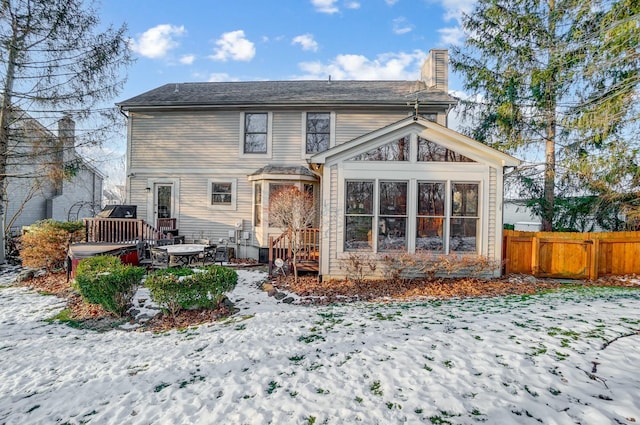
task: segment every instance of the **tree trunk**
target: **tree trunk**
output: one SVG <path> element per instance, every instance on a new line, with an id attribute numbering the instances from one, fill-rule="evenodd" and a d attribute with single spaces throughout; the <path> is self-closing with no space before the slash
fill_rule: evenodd
<path id="1" fill-rule="evenodd" d="M 15 36 L 9 44 L 9 53 L 5 80 L 5 84 L 3 88 L 3 94 L 0 107 L 0 215 L 2 223 L 0 227 L 0 264 L 4 264 L 6 260 L 5 255 L 5 236 L 4 226 L 6 213 L 5 204 L 7 199 L 6 190 L 7 159 L 9 143 L 9 129 L 11 122 L 11 100 L 15 75 L 15 63 L 17 51 Z"/>

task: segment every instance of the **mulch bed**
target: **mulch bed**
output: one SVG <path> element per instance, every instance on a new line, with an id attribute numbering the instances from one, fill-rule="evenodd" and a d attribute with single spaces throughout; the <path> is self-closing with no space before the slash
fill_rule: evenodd
<path id="1" fill-rule="evenodd" d="M 567 284 L 552 280 L 541 280 L 526 276 L 511 276 L 497 279 L 485 280 L 474 278 L 443 278 L 431 280 L 419 279 L 408 281 L 373 281 L 355 282 L 338 280 L 319 282 L 316 276 L 300 276 L 297 283 L 292 276 L 280 276 L 272 284 L 280 290 L 295 293 L 299 298 L 299 302 L 306 304 L 327 304 L 337 302 L 372 301 L 398 301 L 422 299 L 437 299 L 535 294 L 540 292 L 565 286 Z M 19 285 L 29 287 L 40 292 L 51 294 L 67 299 L 71 319 L 82 321 L 110 320 L 114 322 L 122 320 L 98 305 L 86 303 L 67 281 L 66 274 L 62 273 L 50 273 L 17 283 Z M 217 310 L 194 310 L 182 311 L 174 318 L 168 315 L 160 314 L 144 323 L 140 329 L 157 332 L 185 328 L 207 322 L 211 322 L 233 314 L 226 305 L 221 305 Z M 596 281 L 575 281 L 575 285 L 593 286 L 640 287 L 639 279 L 634 276 L 600 278 Z"/>

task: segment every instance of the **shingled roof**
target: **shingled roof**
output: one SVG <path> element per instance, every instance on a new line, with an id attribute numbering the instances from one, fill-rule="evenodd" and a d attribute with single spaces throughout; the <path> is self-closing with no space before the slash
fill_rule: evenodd
<path id="1" fill-rule="evenodd" d="M 392 105 L 403 106 L 418 99 L 423 104 L 455 104 L 455 99 L 443 91 L 427 87 L 423 81 L 363 81 L 300 80 L 294 81 L 213 82 L 187 83 L 175 83 L 167 84 L 116 104 L 125 110 L 140 108 L 171 107 L 233 107 L 262 105 L 266 106 L 339 105 Z"/>

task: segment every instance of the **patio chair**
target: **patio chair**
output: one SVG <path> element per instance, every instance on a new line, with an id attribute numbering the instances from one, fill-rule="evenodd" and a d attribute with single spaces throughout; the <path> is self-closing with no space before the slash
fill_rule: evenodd
<path id="1" fill-rule="evenodd" d="M 185 236 L 183 235 L 181 236 L 176 236 L 172 238 L 174 244 L 184 244 L 185 242 Z"/>
<path id="2" fill-rule="evenodd" d="M 173 245 L 174 244 L 174 240 L 172 239 L 159 239 L 157 240 L 156 241 L 155 246 L 158 247 L 169 245 Z"/>
<path id="3" fill-rule="evenodd" d="M 206 262 L 215 262 L 216 252 L 216 245 L 210 245 L 205 247 L 203 253 L 201 254 L 202 264 L 204 266 Z"/>
<path id="4" fill-rule="evenodd" d="M 148 249 L 147 245 L 145 241 L 137 241 L 136 245 L 138 257 L 138 265 L 147 269 L 151 266 L 152 262 L 148 255 Z"/>
<path id="5" fill-rule="evenodd" d="M 170 257 L 167 251 L 160 248 L 154 247 L 150 248 L 151 260 L 151 264 L 150 269 L 165 269 L 169 268 Z"/>

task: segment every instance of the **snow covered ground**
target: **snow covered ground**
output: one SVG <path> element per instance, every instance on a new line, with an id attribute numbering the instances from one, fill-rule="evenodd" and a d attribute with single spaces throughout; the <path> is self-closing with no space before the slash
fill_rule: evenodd
<path id="1" fill-rule="evenodd" d="M 325 424 L 449 424 L 629 424 L 640 420 L 640 290 L 598 289 L 535 296 L 387 304 L 355 304 L 319 307 L 282 304 L 257 288 L 265 276 L 261 272 L 239 270 L 239 286 L 229 296 L 242 311 L 228 320 L 191 329 L 158 334 L 120 330 L 101 333 L 45 322 L 64 307 L 64 301 L 16 287 L 0 285 L 0 423 L 13 424 Z"/>

